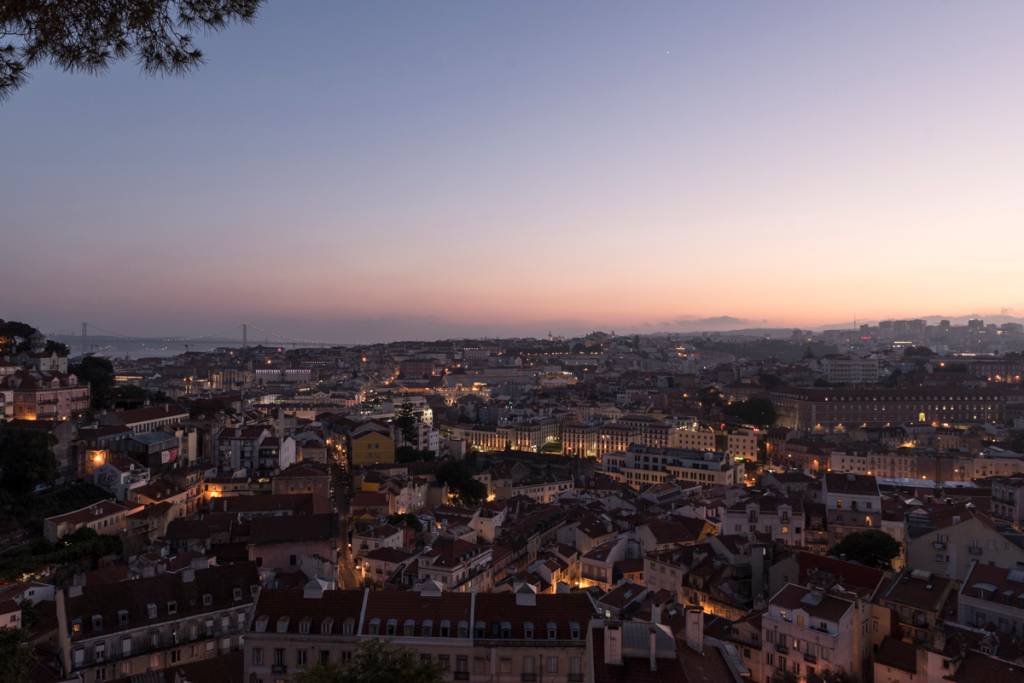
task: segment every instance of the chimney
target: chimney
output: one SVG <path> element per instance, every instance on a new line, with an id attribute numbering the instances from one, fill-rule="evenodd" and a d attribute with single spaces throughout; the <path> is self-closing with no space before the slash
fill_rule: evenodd
<path id="1" fill-rule="evenodd" d="M 318 579 L 313 578 L 303 586 L 303 598 L 312 599 L 318 599 L 322 597 L 325 589 Z"/>
<path id="2" fill-rule="evenodd" d="M 704 638 L 703 627 L 703 612 L 701 608 L 697 607 L 688 607 L 686 611 L 685 628 L 685 637 L 687 646 L 699 653 L 703 654 L 703 642 Z"/>
<path id="3" fill-rule="evenodd" d="M 661 623 L 663 606 L 657 601 L 653 601 L 651 609 L 651 622 L 656 625 Z"/>
<path id="4" fill-rule="evenodd" d="M 651 626 L 649 630 L 649 661 L 650 671 L 654 672 L 657 671 L 657 629 L 655 626 Z"/>
<path id="5" fill-rule="evenodd" d="M 616 622 L 606 622 L 603 632 L 604 642 L 604 660 L 606 665 L 621 666 L 623 662 L 622 657 L 622 627 L 620 623 Z"/>

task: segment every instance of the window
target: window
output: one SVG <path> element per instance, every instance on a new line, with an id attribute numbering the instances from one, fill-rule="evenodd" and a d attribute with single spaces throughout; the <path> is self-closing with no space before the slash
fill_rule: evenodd
<path id="1" fill-rule="evenodd" d="M 403 636 L 415 636 L 415 621 L 412 619 L 406 619 L 403 625 Z"/>
<path id="2" fill-rule="evenodd" d="M 274 648 L 274 666 L 285 666 L 285 652 L 284 648 Z"/>
<path id="3" fill-rule="evenodd" d="M 204 593 L 202 597 L 202 603 L 204 607 L 208 607 L 212 605 L 213 601 L 212 595 L 208 593 Z"/>
<path id="4" fill-rule="evenodd" d="M 551 674 L 557 674 L 558 672 L 559 658 L 556 656 L 548 656 L 546 660 L 546 667 L 545 672 Z"/>
<path id="5" fill-rule="evenodd" d="M 477 674 L 482 674 L 487 673 L 489 668 L 488 663 L 488 659 L 485 657 L 474 657 L 474 667 L 473 671 Z"/>
<path id="6" fill-rule="evenodd" d="M 570 674 L 577 675 L 582 674 L 582 665 L 581 667 L 582 660 L 582 656 L 570 656 L 569 660 L 569 664 Z"/>
<path id="7" fill-rule="evenodd" d="M 438 656 L 438 666 L 442 671 L 446 671 L 450 669 L 450 655 L 443 654 Z"/>
<path id="8" fill-rule="evenodd" d="M 102 630 L 103 626 L 103 620 L 101 615 L 92 615 L 92 628 L 94 631 L 98 631 Z"/>
<path id="9" fill-rule="evenodd" d="M 154 603 L 147 603 L 147 615 L 149 619 L 153 619 L 157 618 L 157 605 Z"/>
<path id="10" fill-rule="evenodd" d="M 433 625 L 432 620 L 428 619 L 422 622 L 421 627 L 421 633 L 422 637 L 432 637 L 432 627 Z"/>
<path id="11" fill-rule="evenodd" d="M 570 622 L 570 635 L 571 639 L 575 640 L 579 640 L 581 637 L 581 632 L 579 623 L 575 622 Z"/>
<path id="12" fill-rule="evenodd" d="M 368 632 L 371 635 L 380 635 L 380 618 L 375 618 L 370 620 Z"/>
<path id="13" fill-rule="evenodd" d="M 173 615 L 177 614 L 177 601 L 168 601 L 167 606 L 167 611 L 168 615 Z"/>
<path id="14" fill-rule="evenodd" d="M 535 674 L 535 657 L 532 655 L 527 655 L 522 657 L 522 669 L 523 673 L 528 674 Z"/>
<path id="15" fill-rule="evenodd" d="M 233 599 L 235 602 L 239 602 L 242 600 L 243 594 L 241 587 L 235 587 L 233 590 Z"/>
<path id="16" fill-rule="evenodd" d="M 501 657 L 499 660 L 499 669 L 500 673 L 511 673 L 512 669 L 512 661 L 510 657 Z"/>
<path id="17" fill-rule="evenodd" d="M 330 652 L 327 650 L 320 650 L 318 660 L 320 664 L 328 664 L 330 660 Z"/>
<path id="18" fill-rule="evenodd" d="M 397 634 L 397 620 L 393 618 L 389 618 L 386 623 L 385 630 L 386 635 L 393 636 Z"/>
<path id="19" fill-rule="evenodd" d="M 300 648 L 295 651 L 296 658 L 295 656 L 296 665 L 302 667 L 307 666 L 307 656 L 308 654 L 306 650 L 302 648 Z"/>
<path id="20" fill-rule="evenodd" d="M 251 661 L 254 666 L 261 666 L 263 663 L 263 648 L 253 648 L 251 652 Z"/>
<path id="21" fill-rule="evenodd" d="M 118 621 L 119 625 L 123 626 L 128 624 L 128 611 L 123 609 L 118 611 Z"/>
<path id="22" fill-rule="evenodd" d="M 440 637 L 446 638 L 450 636 L 450 620 L 442 620 L 440 624 Z"/>
<path id="23" fill-rule="evenodd" d="M 468 672 L 468 657 L 464 655 L 460 655 L 456 657 L 456 672 Z"/>
<path id="24" fill-rule="evenodd" d="M 523 627 L 523 637 L 526 639 L 532 639 L 534 636 L 534 625 L 530 622 L 524 622 Z"/>

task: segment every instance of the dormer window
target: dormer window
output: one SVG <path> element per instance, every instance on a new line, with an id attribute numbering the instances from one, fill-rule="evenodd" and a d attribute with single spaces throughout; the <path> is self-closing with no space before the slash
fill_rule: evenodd
<path id="1" fill-rule="evenodd" d="M 202 602 L 204 607 L 212 606 L 213 602 L 213 598 L 212 594 L 204 593 L 202 597 Z"/>
<path id="2" fill-rule="evenodd" d="M 486 634 L 486 621 L 477 621 L 475 624 L 475 637 L 479 639 L 485 638 Z"/>
<path id="3" fill-rule="evenodd" d="M 269 620 L 269 617 L 265 615 L 260 615 L 256 620 L 254 625 L 255 631 L 261 633 L 266 631 Z"/>
<path id="4" fill-rule="evenodd" d="M 175 615 L 177 612 L 177 601 L 167 601 L 167 611 L 168 615 Z"/>
<path id="5" fill-rule="evenodd" d="M 546 628 L 547 633 L 547 637 L 549 640 L 553 640 L 557 639 L 557 624 L 554 622 L 548 622 Z"/>
<path id="6" fill-rule="evenodd" d="M 236 602 L 241 602 L 243 595 L 243 590 L 239 587 L 235 587 L 233 590 L 233 600 Z"/>
<path id="7" fill-rule="evenodd" d="M 412 619 L 406 619 L 403 625 L 403 635 L 411 637 L 411 636 L 415 636 L 415 621 Z"/>
<path id="8" fill-rule="evenodd" d="M 370 620 L 368 630 L 369 635 L 380 635 L 380 618 L 374 618 Z"/>
<path id="9" fill-rule="evenodd" d="M 458 627 L 458 637 L 463 638 L 469 637 L 469 626 L 468 622 L 463 620 L 459 622 Z"/>
<path id="10" fill-rule="evenodd" d="M 310 633 L 311 621 L 312 621 L 310 617 L 304 617 L 299 624 L 299 633 L 304 634 Z"/>
<path id="11" fill-rule="evenodd" d="M 102 630 L 103 626 L 103 619 L 101 615 L 92 615 L 92 628 L 94 631 L 98 631 Z"/>
<path id="12" fill-rule="evenodd" d="M 501 623 L 501 638 L 506 639 L 511 638 L 512 630 L 511 623 L 509 622 L 505 621 Z"/>
<path id="13" fill-rule="evenodd" d="M 333 630 L 333 618 L 327 616 L 321 623 L 320 631 L 322 635 L 330 635 Z"/>
<path id="14" fill-rule="evenodd" d="M 574 640 L 579 640 L 581 637 L 581 631 L 580 624 L 576 622 L 570 622 L 570 638 Z"/>
<path id="15" fill-rule="evenodd" d="M 397 620 L 393 618 L 389 618 L 385 625 L 385 634 L 389 636 L 393 636 L 397 635 Z"/>
<path id="16" fill-rule="evenodd" d="M 526 639 L 534 639 L 534 626 L 532 622 L 524 622 L 523 627 L 523 637 Z"/>
<path id="17" fill-rule="evenodd" d="M 432 637 L 433 633 L 433 624 L 432 620 L 428 619 L 422 622 L 421 627 L 421 637 Z"/>
<path id="18" fill-rule="evenodd" d="M 147 614 L 149 619 L 153 619 L 157 618 L 157 605 L 154 603 L 147 603 Z"/>
<path id="19" fill-rule="evenodd" d="M 288 616 L 279 617 L 276 623 L 276 631 L 279 633 L 284 633 L 288 632 L 289 623 L 290 619 Z"/>
<path id="20" fill-rule="evenodd" d="M 450 620 L 442 620 L 440 624 L 440 637 L 445 638 L 450 637 Z"/>
<path id="21" fill-rule="evenodd" d="M 122 609 L 118 611 L 118 623 L 120 626 L 124 626 L 128 624 L 129 616 L 127 610 Z"/>
<path id="22" fill-rule="evenodd" d="M 256 584 L 250 584 L 250 594 L 253 599 L 257 598 L 259 593 L 259 586 Z"/>
<path id="23" fill-rule="evenodd" d="M 349 636 L 353 635 L 355 626 L 355 620 L 349 616 L 343 623 L 343 627 L 342 631 L 343 635 Z"/>

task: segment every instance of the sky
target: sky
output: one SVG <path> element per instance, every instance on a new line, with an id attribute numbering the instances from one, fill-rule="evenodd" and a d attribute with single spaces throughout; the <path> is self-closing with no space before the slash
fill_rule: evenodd
<path id="1" fill-rule="evenodd" d="M 184 78 L 148 77 L 129 61 L 96 76 L 63 73 L 43 65 L 0 109 L 0 318 L 27 320 L 48 331 L 76 330 L 81 322 L 130 335 L 215 335 L 239 330 L 242 321 L 287 338 L 347 342 L 510 334 L 573 334 L 589 330 L 674 331 L 706 326 L 810 326 L 894 317 L 1024 312 L 1024 90 L 1022 86 L 1024 2 L 688 2 L 421 0 L 378 2 L 268 0 L 254 23 L 196 37 L 207 63 Z"/>

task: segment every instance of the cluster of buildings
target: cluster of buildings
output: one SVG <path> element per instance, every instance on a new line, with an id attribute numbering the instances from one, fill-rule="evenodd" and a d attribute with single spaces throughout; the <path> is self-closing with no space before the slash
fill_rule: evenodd
<path id="1" fill-rule="evenodd" d="M 1024 680 L 1024 390 L 1017 379 L 1021 331 L 1006 326 L 936 326 L 898 322 L 813 336 L 799 330 L 774 340 L 724 335 L 694 339 L 597 333 L 575 339 L 461 340 L 310 349 L 256 346 L 114 362 L 113 387 L 136 386 L 144 397 L 132 406 L 94 405 L 71 360 L 37 334 L 0 360 L 4 429 L 49 433 L 59 477 L 40 492 L 88 489 L 93 499 L 48 512 L 37 530 L 27 523 L 2 529 L 15 548 L 64 546 L 84 534 L 117 537 L 120 551 L 62 562 L 49 555 L 0 586 L 0 627 L 26 629 L 38 657 L 38 681 L 144 680 L 286 682 L 318 663 L 348 664 L 365 642 L 385 639 L 438 666 L 445 681 L 867 681 Z M 844 540 L 880 537 L 898 549 L 887 565 L 844 551 Z"/>

